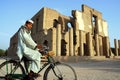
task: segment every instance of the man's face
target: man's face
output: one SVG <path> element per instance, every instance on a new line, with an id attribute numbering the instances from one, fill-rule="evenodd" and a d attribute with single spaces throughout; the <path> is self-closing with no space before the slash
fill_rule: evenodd
<path id="1" fill-rule="evenodd" d="M 26 25 L 28 29 L 31 29 L 33 25 L 32 23 L 27 23 Z"/>

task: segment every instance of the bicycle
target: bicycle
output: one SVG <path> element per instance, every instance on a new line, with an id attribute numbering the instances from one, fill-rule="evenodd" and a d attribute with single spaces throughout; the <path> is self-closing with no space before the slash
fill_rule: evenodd
<path id="1" fill-rule="evenodd" d="M 46 55 L 46 60 L 48 61 L 44 61 L 44 63 L 40 69 L 41 70 L 37 73 L 39 73 L 45 69 L 44 75 L 43 76 L 43 80 L 77 80 L 77 76 L 75 71 L 71 66 L 67 64 L 62 62 L 56 61 L 55 60 L 53 57 L 53 55 L 54 55 L 52 51 L 48 51 L 48 48 L 45 48 L 44 51 L 46 53 L 45 57 Z M 30 78 L 26 76 L 28 76 L 28 72 L 27 65 L 29 64 L 24 63 L 24 67 L 21 62 L 22 62 L 23 61 L 16 60 L 9 59 L 11 60 L 7 60 L 0 65 L 0 80 L 37 80 L 34 77 L 29 79 Z M 29 61 L 30 63 L 30 60 L 27 60 L 25 57 L 24 59 L 26 60 L 22 60 L 25 62 Z"/>

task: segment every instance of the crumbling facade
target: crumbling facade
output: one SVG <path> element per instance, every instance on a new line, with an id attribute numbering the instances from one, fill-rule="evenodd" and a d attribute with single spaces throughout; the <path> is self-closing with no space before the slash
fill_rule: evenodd
<path id="1" fill-rule="evenodd" d="M 47 42 L 50 48 L 50 50 L 54 51 L 56 53 L 55 56 L 109 56 L 111 55 L 109 38 L 108 31 L 108 26 L 106 21 L 102 19 L 102 13 L 101 13 L 98 11 L 85 5 L 82 5 L 82 11 L 76 10 L 72 10 L 71 12 L 72 16 L 66 16 L 61 14 L 55 10 L 48 8 L 42 8 L 37 14 L 32 17 L 32 19 L 34 22 L 34 24 L 32 30 L 32 36 L 36 43 L 41 44 L 42 44 L 45 42 Z M 17 37 L 15 34 L 11 39 L 11 41 L 9 49 L 10 53 L 11 53 L 16 46 L 15 45 L 17 45 Z M 14 44 L 14 47 L 13 45 Z"/>

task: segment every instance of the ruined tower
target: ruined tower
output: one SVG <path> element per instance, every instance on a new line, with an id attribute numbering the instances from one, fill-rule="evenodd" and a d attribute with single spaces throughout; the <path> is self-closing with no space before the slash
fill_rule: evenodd
<path id="1" fill-rule="evenodd" d="M 102 13 L 96 10 L 85 5 L 82 5 L 82 11 L 78 10 L 72 10 L 71 13 L 72 16 L 66 16 L 61 14 L 55 10 L 48 8 L 45 7 L 41 9 L 38 13 L 33 16 L 32 19 L 34 22 L 34 24 L 32 30 L 32 36 L 35 41 L 39 44 L 43 44 L 45 40 L 46 41 L 47 41 L 50 48 L 50 50 L 54 51 L 56 53 L 55 56 L 110 56 L 110 47 L 109 42 L 108 27 L 107 23 L 102 17 Z M 10 47 L 13 45 L 12 42 L 18 39 L 13 38 L 14 36 L 11 39 L 11 44 L 9 48 L 10 51 L 16 47 Z M 14 40 L 12 39 L 16 39 Z"/>

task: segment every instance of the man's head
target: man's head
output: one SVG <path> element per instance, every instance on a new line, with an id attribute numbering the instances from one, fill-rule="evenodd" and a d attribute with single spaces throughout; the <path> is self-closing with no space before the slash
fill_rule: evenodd
<path id="1" fill-rule="evenodd" d="M 28 29 L 31 29 L 33 25 L 34 22 L 31 20 L 27 20 L 25 24 Z"/>

